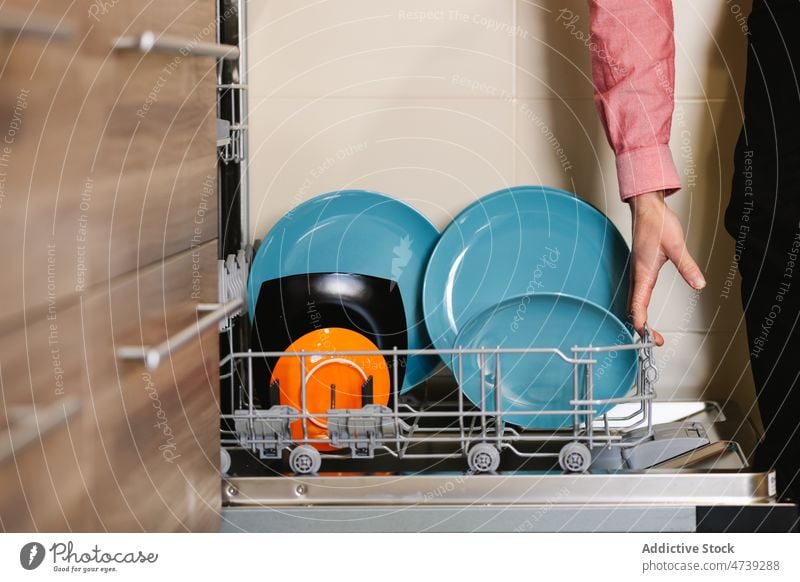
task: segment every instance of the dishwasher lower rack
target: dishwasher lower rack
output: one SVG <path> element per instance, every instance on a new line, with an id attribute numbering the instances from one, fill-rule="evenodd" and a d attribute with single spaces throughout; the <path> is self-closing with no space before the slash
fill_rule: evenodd
<path id="1" fill-rule="evenodd" d="M 221 480 L 222 531 L 231 532 L 587 532 L 656 532 L 791 531 L 798 520 L 798 506 L 775 501 L 774 473 L 758 472 L 748 467 L 742 453 L 752 451 L 759 436 L 755 428 L 733 404 L 724 411 L 714 402 L 672 400 L 653 402 L 654 442 L 658 441 L 664 427 L 678 424 L 704 427 L 710 444 L 650 468 L 615 470 L 598 467 L 598 458 L 587 473 L 570 473 L 546 466 L 545 459 L 519 459 L 505 452 L 500 470 L 492 474 L 464 472 L 464 458 L 444 460 L 396 460 L 393 471 L 377 453 L 374 460 L 330 459 L 319 475 L 300 475 L 289 472 L 282 461 L 264 462 L 248 450 L 235 450 L 232 471 Z M 725 445 L 725 450 L 704 458 L 698 453 Z M 642 445 L 627 450 L 635 457 L 649 447 Z M 634 405 L 620 407 L 632 411 Z"/>
<path id="2" fill-rule="evenodd" d="M 654 431 L 652 410 L 657 376 L 652 343 L 647 333 L 638 342 L 626 345 L 573 347 L 569 355 L 556 348 L 408 350 L 313 352 L 233 352 L 221 360 L 221 374 L 231 380 L 233 413 L 222 414 L 221 435 L 223 473 L 235 451 L 243 451 L 264 462 L 288 461 L 288 468 L 297 475 L 317 474 L 321 469 L 360 470 L 359 463 L 380 458 L 391 460 L 393 472 L 406 466 L 419 470 L 421 462 L 442 467 L 444 461 L 475 474 L 496 472 L 501 463 L 501 455 L 559 465 L 564 472 L 579 473 L 587 471 L 600 450 L 615 451 L 625 459 L 627 452 L 653 440 Z M 368 404 L 358 409 L 331 409 L 320 415 L 307 412 L 305 357 L 379 355 L 393 359 L 390 406 Z M 502 410 L 502 362 L 504 355 L 537 354 L 555 356 L 572 366 L 572 396 L 568 410 L 531 410 L 508 412 Z M 496 389 L 490 390 L 482 374 L 480 406 L 472 405 L 458 387 L 459 372 L 449 398 L 427 400 L 401 395 L 396 371 L 401 357 L 428 355 L 453 358 L 460 373 L 464 357 L 478 357 L 480 370 L 492 367 Z M 300 410 L 287 406 L 257 407 L 254 399 L 253 358 L 299 357 L 301 370 Z M 597 354 L 618 352 L 631 349 L 638 353 L 639 366 L 633 389 L 627 397 L 597 400 L 593 394 L 593 367 L 597 362 Z M 514 426 L 514 415 L 556 415 L 573 418 L 571 429 L 559 431 L 523 430 Z M 623 415 L 598 414 L 600 408 L 629 404 Z M 309 422 L 326 427 L 324 438 L 309 436 Z M 292 437 L 292 423 L 302 426 L 301 438 Z M 331 452 L 320 452 L 319 448 L 335 449 Z M 625 424 L 625 432 L 614 427 Z"/>

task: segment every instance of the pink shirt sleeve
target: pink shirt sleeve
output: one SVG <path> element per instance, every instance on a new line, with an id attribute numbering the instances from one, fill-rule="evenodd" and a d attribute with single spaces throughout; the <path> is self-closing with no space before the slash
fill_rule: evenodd
<path id="1" fill-rule="evenodd" d="M 678 190 L 681 185 L 669 147 L 669 143 L 674 103 L 674 48 L 672 0 L 589 0 L 591 15 L 591 51 L 595 101 L 609 141 L 616 155 L 616 164 L 621 198 L 625 200 L 642 193 L 663 190 L 668 195 Z"/>

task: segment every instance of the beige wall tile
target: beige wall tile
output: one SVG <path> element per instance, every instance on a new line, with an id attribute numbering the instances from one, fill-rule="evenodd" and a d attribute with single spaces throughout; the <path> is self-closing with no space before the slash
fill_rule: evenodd
<path id="1" fill-rule="evenodd" d="M 620 218 L 623 224 L 627 223 L 627 207 L 620 206 L 613 155 L 601 127 L 593 101 L 585 99 L 571 100 L 547 99 L 517 100 L 514 107 L 517 142 L 517 166 L 516 179 L 518 183 L 541 183 L 576 192 L 615 219 Z"/>
<path id="2" fill-rule="evenodd" d="M 591 69 L 588 45 L 589 12 L 587 0 L 518 0 L 517 21 L 519 28 L 527 33 L 520 36 L 517 41 L 517 86 L 518 96 L 524 98 L 590 98 L 592 94 Z"/>
<path id="3" fill-rule="evenodd" d="M 463 91 L 450 80 L 454 75 L 483 81 L 507 91 L 512 89 L 513 51 L 514 43 L 513 0 L 440 0 L 436 2 L 399 3 L 388 0 L 331 0 L 325 1 L 261 0 L 249 3 L 249 29 L 248 40 L 253 94 L 257 96 L 312 97 L 331 94 L 352 96 L 435 97 L 458 95 Z"/>
<path id="4" fill-rule="evenodd" d="M 416 206 L 442 229 L 470 200 L 513 183 L 513 118 L 510 104 L 491 100 L 316 100 L 257 100 L 251 103 L 251 222 L 254 237 L 261 238 L 282 215 L 299 202 L 329 191 L 348 188 L 372 189 L 406 200 Z"/>
<path id="5" fill-rule="evenodd" d="M 674 0 L 676 47 L 676 94 L 678 98 L 694 98 L 717 99 L 734 98 L 735 92 L 743 86 L 747 42 L 742 27 L 742 16 L 750 13 L 751 0 L 715 1 Z"/>
<path id="6" fill-rule="evenodd" d="M 744 416 L 755 417 L 755 394 L 750 370 L 746 339 L 743 333 L 735 334 L 724 332 L 673 332 L 665 334 L 665 345 L 655 353 L 659 376 L 656 388 L 658 400 L 685 399 L 697 399 L 715 401 L 724 407 L 734 402 Z"/>

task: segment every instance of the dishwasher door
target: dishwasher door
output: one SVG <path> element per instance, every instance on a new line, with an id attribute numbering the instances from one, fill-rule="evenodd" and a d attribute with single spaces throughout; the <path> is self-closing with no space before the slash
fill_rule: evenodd
<path id="1" fill-rule="evenodd" d="M 504 452 L 499 470 L 489 474 L 471 473 L 463 457 L 398 459 L 390 455 L 376 454 L 373 459 L 326 458 L 318 475 L 299 475 L 290 471 L 286 456 L 266 461 L 246 448 L 229 447 L 230 468 L 222 481 L 222 531 L 293 532 L 469 532 L 678 532 L 709 531 L 791 531 L 798 518 L 797 506 L 776 501 L 773 473 L 752 472 L 746 461 L 757 440 L 756 430 L 733 409 L 723 412 L 716 404 L 701 402 L 654 402 L 655 432 L 644 446 L 657 446 L 662 457 L 653 457 L 650 467 L 615 465 L 610 459 L 621 456 L 619 450 L 595 448 L 592 468 L 587 473 L 565 473 L 550 455 L 523 459 Z M 670 459 L 669 445 L 688 432 L 700 431 L 704 438 Z M 448 445 L 433 438 L 417 445 L 417 452 L 434 452 Z M 443 407 L 447 405 L 435 387 L 422 390 L 420 395 Z M 542 445 L 539 451 L 558 450 L 559 442 Z M 648 453 L 643 449 L 638 462 L 642 466 Z M 628 432 L 635 438 L 636 428 Z"/>

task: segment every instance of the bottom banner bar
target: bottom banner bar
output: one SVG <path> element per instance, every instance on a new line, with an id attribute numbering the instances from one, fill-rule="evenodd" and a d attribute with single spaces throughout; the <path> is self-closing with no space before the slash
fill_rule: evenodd
<path id="1" fill-rule="evenodd" d="M 328 582 L 357 580 L 363 577 L 412 580 L 450 580 L 462 575 L 464 580 L 537 578 L 572 579 L 578 574 L 602 575 L 603 579 L 628 580 L 651 577 L 660 580 L 770 580 L 797 580 L 800 575 L 797 538 L 794 534 L 541 534 L 272 534 L 0 534 L 0 573 L 3 580 L 55 580 L 70 579 L 127 580 L 162 580 L 194 573 L 203 580 L 225 580 L 238 576 L 264 579 L 322 577 Z"/>

